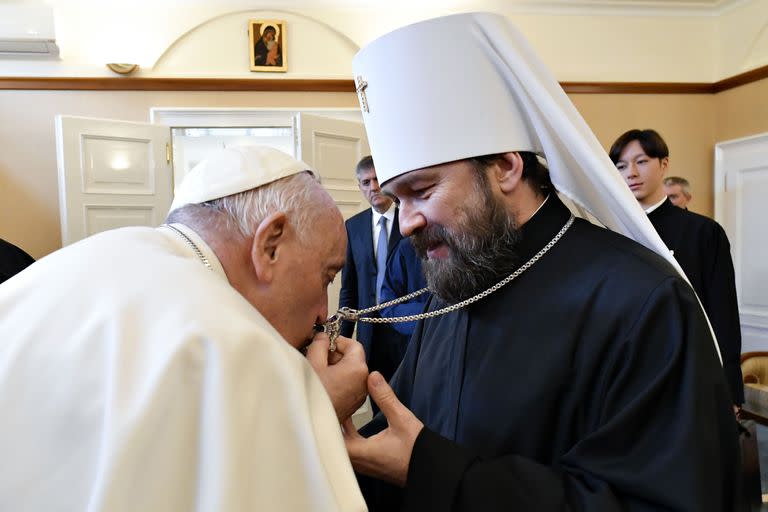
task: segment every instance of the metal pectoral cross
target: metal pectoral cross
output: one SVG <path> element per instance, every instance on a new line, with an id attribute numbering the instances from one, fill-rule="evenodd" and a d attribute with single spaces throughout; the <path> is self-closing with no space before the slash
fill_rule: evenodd
<path id="1" fill-rule="evenodd" d="M 355 321 L 357 318 L 357 312 L 349 308 L 345 307 L 340 309 L 337 313 L 330 317 L 324 324 L 316 326 L 316 330 L 319 332 L 325 332 L 328 336 L 330 341 L 329 348 L 330 353 L 336 351 L 336 340 L 340 334 L 341 324 L 344 320 Z"/>
<path id="2" fill-rule="evenodd" d="M 369 112 L 369 109 L 366 95 L 365 90 L 369 84 L 363 80 L 362 76 L 358 75 L 356 79 L 356 91 L 360 97 L 361 106 L 363 110 L 367 113 Z"/>

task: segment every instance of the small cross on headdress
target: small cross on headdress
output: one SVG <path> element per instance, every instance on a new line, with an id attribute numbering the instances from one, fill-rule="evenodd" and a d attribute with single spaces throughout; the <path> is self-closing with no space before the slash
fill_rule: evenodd
<path id="1" fill-rule="evenodd" d="M 363 80 L 362 76 L 357 76 L 356 81 L 356 91 L 360 97 L 361 106 L 364 112 L 368 113 L 369 109 L 366 95 L 365 90 L 369 84 Z"/>

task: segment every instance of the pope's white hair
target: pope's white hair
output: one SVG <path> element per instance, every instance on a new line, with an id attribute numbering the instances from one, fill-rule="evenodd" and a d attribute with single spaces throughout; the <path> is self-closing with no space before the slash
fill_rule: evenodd
<path id="1" fill-rule="evenodd" d="M 187 205 L 170 213 L 166 222 L 170 223 L 177 222 L 193 225 L 201 223 L 210 229 L 222 228 L 246 238 L 252 237 L 263 220 L 273 213 L 282 212 L 286 214 L 289 222 L 294 228 L 300 241 L 304 243 L 309 237 L 312 225 L 311 219 L 324 199 L 322 189 L 319 185 L 319 179 L 310 172 L 301 172 L 251 190 L 206 202 L 199 205 Z"/>

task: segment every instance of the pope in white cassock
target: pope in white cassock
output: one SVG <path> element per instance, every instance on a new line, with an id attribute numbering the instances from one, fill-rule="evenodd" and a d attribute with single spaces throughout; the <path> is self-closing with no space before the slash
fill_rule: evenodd
<path id="1" fill-rule="evenodd" d="M 308 357 L 316 371 L 297 350 L 310 342 L 313 325 L 328 317 L 326 289 L 344 263 L 346 239 L 341 214 L 307 165 L 271 148 L 240 148 L 221 151 L 197 166 L 178 188 L 167 224 L 158 228 L 132 227 L 100 233 L 51 254 L 0 286 L 0 453 L 4 454 L 0 477 L 0 511 L 117 511 L 362 510 L 366 509 L 347 456 L 338 420 L 350 415 L 364 399 L 367 370 L 361 345 L 342 338 L 333 357 L 328 357 L 328 338 L 320 333 L 309 346 Z M 323 384 L 343 382 L 346 397 L 327 395 Z"/>

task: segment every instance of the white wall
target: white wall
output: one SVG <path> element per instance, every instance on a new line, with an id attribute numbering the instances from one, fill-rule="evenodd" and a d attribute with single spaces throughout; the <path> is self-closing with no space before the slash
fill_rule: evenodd
<path id="1" fill-rule="evenodd" d="M 284 73 L 253 73 L 249 71 L 248 19 L 281 19 L 286 21 L 288 67 L 291 78 L 316 77 L 349 79 L 352 75 L 351 64 L 352 58 L 359 48 L 355 43 L 331 27 L 310 17 L 285 11 L 246 11 L 220 16 L 204 23 L 183 36 L 157 60 L 152 71 L 154 75 L 173 76 L 245 77 L 257 75 L 261 78 L 277 78 L 288 75 Z"/>
<path id="2" fill-rule="evenodd" d="M 768 0 L 739 0 L 718 11 L 691 10 L 684 16 L 680 10 L 658 9 L 641 11 L 637 9 L 547 8 L 548 3 L 517 0 L 438 0 L 376 2 L 372 0 L 348 1 L 275 0 L 268 2 L 233 0 L 204 1 L 138 0 L 132 2 L 68 0 L 49 0 L 55 11 L 57 41 L 61 50 L 61 61 L 0 61 L 0 76 L 113 76 L 103 65 L 108 62 L 133 62 L 141 64 L 140 76 L 257 76 L 248 71 L 246 20 L 251 17 L 278 17 L 289 21 L 289 72 L 275 77 L 337 78 L 350 76 L 351 59 L 357 48 L 393 28 L 429 17 L 467 10 L 489 10 L 505 14 L 518 25 L 560 81 L 710 82 L 768 63 Z M 344 6 L 363 4 L 364 8 Z M 326 7 L 332 1 L 337 7 Z"/>
<path id="3" fill-rule="evenodd" d="M 717 26 L 716 37 L 719 43 L 716 49 L 715 60 L 715 75 L 719 79 L 731 76 L 759 67 L 768 65 L 768 0 L 752 0 L 740 4 L 717 18 Z"/>

